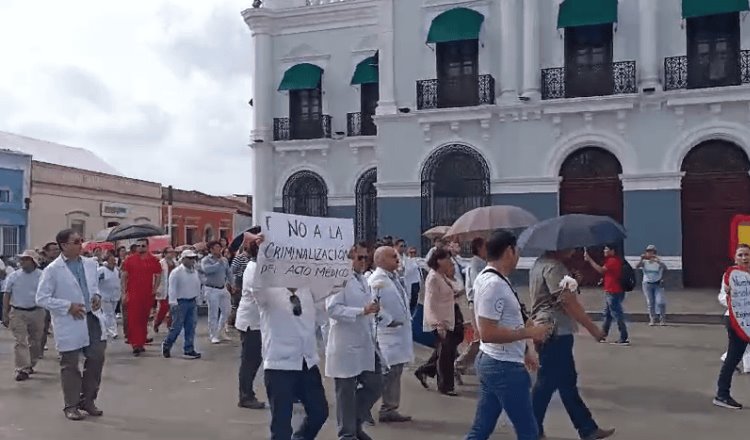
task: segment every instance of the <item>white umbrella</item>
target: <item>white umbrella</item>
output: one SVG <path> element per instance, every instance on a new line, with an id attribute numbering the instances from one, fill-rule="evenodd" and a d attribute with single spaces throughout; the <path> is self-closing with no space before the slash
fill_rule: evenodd
<path id="1" fill-rule="evenodd" d="M 473 209 L 459 217 L 445 234 L 445 239 L 457 239 L 464 242 L 469 241 L 477 237 L 481 237 L 485 238 L 494 231 L 500 229 L 519 229 L 528 227 L 538 222 L 537 218 L 532 214 L 521 208 L 509 205 L 496 205 Z"/>

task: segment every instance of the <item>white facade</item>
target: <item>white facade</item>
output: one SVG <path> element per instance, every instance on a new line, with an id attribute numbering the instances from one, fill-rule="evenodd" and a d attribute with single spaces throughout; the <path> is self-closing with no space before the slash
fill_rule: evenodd
<path id="1" fill-rule="evenodd" d="M 570 154 L 583 147 L 598 147 L 612 153 L 620 162 L 625 204 L 623 218 L 630 233 L 625 250 L 635 256 L 647 243 L 660 241 L 672 268 L 681 269 L 682 242 L 680 215 L 680 195 L 683 159 L 692 148 L 704 141 L 725 139 L 750 154 L 750 85 L 664 91 L 666 57 L 686 55 L 686 29 L 681 0 L 619 0 L 612 43 L 612 61 L 636 61 L 637 92 L 606 96 L 542 100 L 542 69 L 565 66 L 565 32 L 557 27 L 560 0 L 344 0 L 340 1 L 266 0 L 261 8 L 244 10 L 243 17 L 253 33 L 255 59 L 254 84 L 255 121 L 251 142 L 256 157 L 254 212 L 282 208 L 284 183 L 298 170 L 312 170 L 325 181 L 331 214 L 354 215 L 356 183 L 364 171 L 377 166 L 377 185 L 379 233 L 405 236 L 410 242 L 417 242 L 421 231 L 419 202 L 425 162 L 444 145 L 463 144 L 477 151 L 488 165 L 492 202 L 524 205 L 540 217 L 557 215 L 561 165 Z M 495 81 L 495 104 L 456 108 L 418 110 L 416 81 L 437 77 L 435 45 L 424 44 L 434 18 L 453 7 L 471 8 L 485 16 L 479 35 L 478 74 L 491 74 Z M 349 85 L 356 64 L 378 52 L 380 100 L 376 118 L 378 136 L 337 136 L 327 139 L 273 141 L 273 118 L 289 116 L 289 93 L 276 91 L 286 69 L 298 63 L 312 63 L 322 68 L 323 113 L 332 117 L 332 132 L 347 132 L 346 113 L 359 111 L 359 87 Z M 740 12 L 740 49 L 750 48 L 750 27 L 745 12 Z M 674 203 L 660 221 L 642 217 L 666 208 L 646 203 Z"/>

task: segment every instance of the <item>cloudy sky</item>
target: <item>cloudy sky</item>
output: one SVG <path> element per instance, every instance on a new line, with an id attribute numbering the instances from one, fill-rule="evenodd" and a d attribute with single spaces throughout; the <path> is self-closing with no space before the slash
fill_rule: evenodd
<path id="1" fill-rule="evenodd" d="M 11 132 L 92 150 L 127 176 L 218 194 L 251 192 L 249 136 L 251 115 L 249 106 L 252 56 L 249 32 L 239 13 L 251 4 L 252 0 L 130 0 L 126 1 L 78 0 L 0 0 L 0 130 Z"/>

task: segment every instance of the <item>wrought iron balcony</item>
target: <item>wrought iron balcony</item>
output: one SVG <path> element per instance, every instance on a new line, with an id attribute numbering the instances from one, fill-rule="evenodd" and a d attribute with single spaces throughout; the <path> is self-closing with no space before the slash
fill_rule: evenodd
<path id="1" fill-rule="evenodd" d="M 462 107 L 492 104 L 495 104 L 495 80 L 491 75 L 487 74 L 476 77 L 470 76 L 453 78 L 448 80 L 429 79 L 417 81 L 417 106 L 418 110 L 428 109 Z"/>
<path id="2" fill-rule="evenodd" d="M 274 118 L 274 122 L 273 133 L 275 141 L 282 141 L 308 139 L 331 138 L 331 117 L 328 115 L 321 115 L 320 119 L 307 120 L 303 121 L 291 121 L 290 118 Z"/>
<path id="3" fill-rule="evenodd" d="M 373 136 L 377 134 L 377 128 L 373 120 L 372 115 L 360 112 L 347 113 L 347 136 Z"/>
<path id="4" fill-rule="evenodd" d="M 636 61 L 620 61 L 609 64 L 595 65 L 582 68 L 563 67 L 542 69 L 542 100 L 580 97 L 603 96 L 637 93 L 636 66 Z"/>
<path id="5" fill-rule="evenodd" d="M 718 78 L 710 78 L 706 75 L 702 77 L 694 78 L 689 77 L 690 67 L 690 61 L 687 56 L 677 56 L 664 58 L 664 89 L 668 91 L 681 89 L 696 88 L 721 87 L 744 84 L 750 84 L 750 50 L 740 50 L 739 66 L 727 64 L 723 70 L 728 73 Z M 734 74 L 730 73 L 734 70 Z"/>

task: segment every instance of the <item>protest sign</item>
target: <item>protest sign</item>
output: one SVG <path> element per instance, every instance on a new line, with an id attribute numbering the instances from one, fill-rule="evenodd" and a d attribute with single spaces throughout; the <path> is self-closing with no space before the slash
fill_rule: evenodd
<path id="1" fill-rule="evenodd" d="M 727 297 L 727 303 L 729 308 L 730 322 L 736 334 L 746 341 L 750 341 L 750 273 L 732 267 L 727 273 L 726 278 L 730 291 Z"/>
<path id="2" fill-rule="evenodd" d="M 316 290 L 329 290 L 335 286 L 341 285 L 351 276 L 352 266 L 348 254 L 354 242 L 353 221 L 349 219 L 325 218 L 267 212 L 263 214 L 261 225 L 265 239 L 259 249 L 254 280 L 255 287 L 278 287 L 295 288 L 310 287 Z"/>

